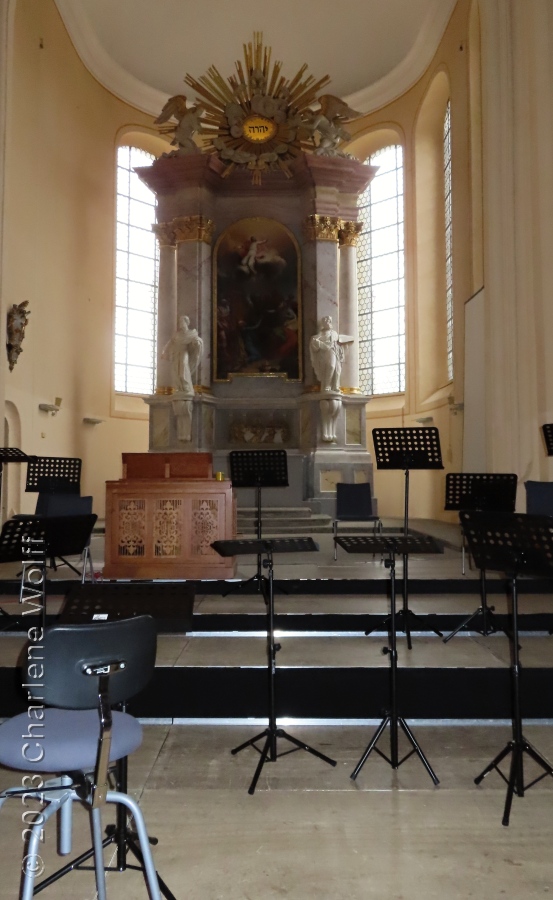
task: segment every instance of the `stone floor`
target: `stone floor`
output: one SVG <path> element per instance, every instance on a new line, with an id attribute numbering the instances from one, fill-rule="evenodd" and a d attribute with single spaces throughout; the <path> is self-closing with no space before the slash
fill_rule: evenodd
<path id="1" fill-rule="evenodd" d="M 548 896 L 552 889 L 553 781 L 548 778 L 514 801 L 509 828 L 501 825 L 506 786 L 494 772 L 477 788 L 472 781 L 509 738 L 508 727 L 414 727 L 415 735 L 441 783 L 435 787 L 417 757 L 410 758 L 396 773 L 376 754 L 370 756 L 355 783 L 349 777 L 372 733 L 372 728 L 289 726 L 289 731 L 338 761 L 335 769 L 301 750 L 266 765 L 254 796 L 246 792 L 259 756 L 250 748 L 233 757 L 228 750 L 253 735 L 251 726 L 182 726 L 148 725 L 142 747 L 130 760 L 130 787 L 143 808 L 150 833 L 160 840 L 154 851 L 157 869 L 178 900 L 270 900 L 274 898 L 338 900 L 408 900 L 485 898 L 489 900 L 531 900 Z M 21 804 L 13 800 L 0 813 L 1 900 L 16 900 L 21 849 Z M 42 895 L 60 900 L 92 900 L 96 897 L 92 872 L 72 872 Z M 109 900 L 139 900 L 148 896 L 138 872 L 108 873 Z M 531 726 L 526 735 L 541 752 L 553 757 L 553 729 Z M 46 874 L 58 864 L 53 832 L 49 829 L 42 851 Z M 77 810 L 75 851 L 88 847 L 85 813 Z M 21 782 L 17 774 L 0 769 L 0 789 Z"/>
<path id="2" fill-rule="evenodd" d="M 159 872 L 178 900 L 366 900 L 470 900 L 533 900 L 553 893 L 553 779 L 547 777 L 520 798 L 514 798 L 509 828 L 501 825 L 506 785 L 495 771 L 476 787 L 473 779 L 504 746 L 512 734 L 507 724 L 408 723 L 441 783 L 436 788 L 416 754 L 395 771 L 373 752 L 354 783 L 350 776 L 373 733 L 376 724 L 282 722 L 289 732 L 337 761 L 335 768 L 300 750 L 265 765 L 254 796 L 246 793 L 259 758 L 251 747 L 234 756 L 229 751 L 264 728 L 266 723 L 184 724 L 145 722 L 143 746 L 129 760 L 130 791 L 139 799 L 150 833 L 160 839 L 153 852 Z M 158 665 L 265 664 L 265 642 L 261 634 L 203 635 L 196 632 L 159 637 Z M 387 665 L 380 636 L 368 640 L 358 635 L 286 635 L 278 665 Z M 503 635 L 485 638 L 472 632 L 445 644 L 434 635 L 416 635 L 410 653 L 399 639 L 399 665 L 506 666 L 509 648 Z M 379 559 L 353 559 L 342 552 L 334 564 L 329 537 L 322 536 L 319 564 L 290 557 L 276 562 L 281 577 L 389 578 Z M 21 851 L 21 803 L 13 799 L 0 810 L 0 900 L 17 900 Z M 343 594 L 276 596 L 277 611 L 322 613 L 335 611 L 387 613 L 385 592 L 369 597 Z M 460 565 L 459 544 L 452 540 L 442 557 L 410 559 L 411 577 L 458 577 Z M 73 872 L 44 892 L 45 900 L 93 900 L 96 896 L 92 871 Z M 199 593 L 196 599 L 196 613 L 260 612 L 261 598 L 236 594 L 226 597 Z M 413 608 L 419 613 L 443 610 L 470 612 L 478 603 L 478 593 L 413 596 Z M 111 900 L 140 900 L 148 895 L 139 872 L 109 873 L 108 896 Z M 553 638 L 537 634 L 523 636 L 521 653 L 526 666 L 550 665 Z M 526 723 L 525 735 L 543 755 L 553 760 L 553 729 L 550 724 Z M 0 634 L 0 665 L 13 665 L 22 649 L 23 635 Z M 59 865 L 52 824 L 41 849 L 46 875 Z M 77 810 L 74 851 L 79 852 L 89 846 L 85 812 Z M 550 608 L 551 595 L 524 595 L 525 612 Z M 21 783 L 21 774 L 0 768 L 0 790 Z M 242 578 L 255 572 L 255 560 L 244 556 L 238 568 Z M 525 759 L 526 783 L 536 776 L 535 764 Z M 0 596 L 0 606 L 18 605 L 15 597 Z M 389 731 L 385 732 L 378 746 L 389 753 Z M 50 597 L 49 610 L 55 612 L 62 598 Z M 102 545 L 97 539 L 94 558 L 101 563 Z M 493 596 L 498 612 L 504 608 L 504 597 Z M 467 581 L 479 575 L 468 569 Z"/>

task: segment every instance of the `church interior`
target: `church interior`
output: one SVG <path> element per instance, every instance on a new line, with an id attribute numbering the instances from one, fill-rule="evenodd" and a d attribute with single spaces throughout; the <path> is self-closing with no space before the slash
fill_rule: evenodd
<path id="1" fill-rule="evenodd" d="M 553 758 L 553 610 L 553 361 L 553 254 L 553 9 L 549 0 L 399 0 L 306 4 L 208 0 L 201 7 L 171 0 L 0 0 L 0 295 L 7 353 L 0 374 L 4 413 L 0 473 L 0 900 L 44 897 L 223 900 L 309 899 L 540 898 L 551 890 Z"/>

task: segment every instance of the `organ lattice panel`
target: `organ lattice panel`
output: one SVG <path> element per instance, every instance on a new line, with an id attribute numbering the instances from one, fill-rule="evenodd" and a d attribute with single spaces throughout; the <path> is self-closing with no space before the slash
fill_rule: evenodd
<path id="1" fill-rule="evenodd" d="M 109 578 L 224 578 L 234 576 L 235 562 L 219 556 L 210 546 L 214 541 L 232 539 L 236 533 L 235 508 L 230 482 L 218 482 L 212 479 L 188 480 L 162 479 L 123 479 L 117 482 L 108 482 L 106 486 L 106 555 L 104 575 Z"/>

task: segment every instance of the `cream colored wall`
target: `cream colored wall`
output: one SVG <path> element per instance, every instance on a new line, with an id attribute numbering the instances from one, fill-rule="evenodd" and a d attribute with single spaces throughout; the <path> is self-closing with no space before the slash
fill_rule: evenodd
<path id="1" fill-rule="evenodd" d="M 473 264 L 473 244 L 482 247 L 481 222 L 471 200 L 471 166 L 481 164 L 470 148 L 480 144 L 479 119 L 472 123 L 469 88 L 469 0 L 459 0 L 432 62 L 425 74 L 409 91 L 389 105 L 354 123 L 348 150 L 361 159 L 394 139 L 393 135 L 403 135 L 404 161 L 406 288 L 406 394 L 372 399 L 366 411 L 370 448 L 373 427 L 415 427 L 421 424 L 435 426 L 439 429 L 444 471 L 417 471 L 410 476 L 410 516 L 457 521 L 456 514 L 443 512 L 446 471 L 462 471 L 463 414 L 455 405 L 463 402 L 464 364 L 464 304 L 475 291 L 474 277 L 481 277 L 481 264 Z M 452 137 L 454 325 L 454 380 L 447 379 L 445 321 L 445 255 L 442 168 L 443 164 L 442 131 L 443 116 L 448 96 L 451 101 Z M 402 516 L 404 507 L 404 472 L 375 471 L 375 491 L 382 516 Z M 476 42 L 479 30 L 473 25 L 470 38 Z"/>
<path id="2" fill-rule="evenodd" d="M 3 294 L 5 307 L 28 299 L 31 313 L 21 356 L 12 374 L 6 371 L 6 400 L 13 404 L 21 421 L 21 447 L 27 454 L 79 456 L 83 459 L 82 492 L 94 494 L 94 511 L 101 517 L 104 513 L 105 481 L 120 477 L 121 452 L 148 450 L 147 410 L 142 401 L 130 400 L 127 414 L 117 415 L 112 404 L 115 166 L 116 143 L 128 132 L 151 134 L 155 146 L 161 146 L 151 119 L 123 103 L 100 86 L 80 62 L 51 0 L 18 0 L 15 11 L 12 70 L 10 74 L 6 155 Z M 37 409 L 40 402 L 53 403 L 55 397 L 62 397 L 61 411 L 54 417 Z M 33 510 L 36 495 L 21 493 L 21 511 Z M 87 416 L 105 419 L 104 424 L 93 426 L 81 422 Z"/>

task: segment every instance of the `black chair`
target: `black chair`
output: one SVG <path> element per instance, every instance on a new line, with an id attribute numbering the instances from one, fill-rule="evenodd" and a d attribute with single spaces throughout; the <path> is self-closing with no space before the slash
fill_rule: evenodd
<path id="1" fill-rule="evenodd" d="M 380 517 L 374 512 L 373 506 L 371 486 L 369 482 L 356 484 L 348 483 L 336 483 L 336 511 L 333 523 L 334 559 L 337 560 L 337 548 L 338 526 L 340 522 L 350 523 L 355 522 L 373 522 L 373 535 L 382 534 L 383 526 Z"/>
<path id="2" fill-rule="evenodd" d="M 109 771 L 117 761 L 121 762 L 142 744 L 142 727 L 132 715 L 110 708 L 115 704 L 122 704 L 146 685 L 153 674 L 156 651 L 156 629 L 151 616 L 140 616 L 128 620 L 78 625 L 57 625 L 48 629 L 36 644 L 29 642 L 24 676 L 25 688 L 40 714 L 31 720 L 27 711 L 0 725 L 0 764 L 35 775 L 56 774 L 35 790 L 18 786 L 0 794 L 0 806 L 10 797 L 20 798 L 24 791 L 27 805 L 33 797 L 47 805 L 28 832 L 20 900 L 31 900 L 34 893 L 71 871 L 93 856 L 98 900 L 106 900 L 105 869 L 102 848 L 121 839 L 111 826 L 112 837 L 102 837 L 101 809 L 106 804 L 115 804 L 118 811 L 122 808 L 131 814 L 135 823 L 139 847 L 133 848 L 132 838 L 125 834 L 126 850 L 131 849 L 140 861 L 151 900 L 160 900 L 160 886 L 165 887 L 156 874 L 142 813 L 136 801 L 126 794 L 126 786 L 117 777 L 117 791 L 109 788 Z M 48 820 L 59 810 L 59 832 L 58 851 L 62 856 L 71 853 L 71 823 L 73 802 L 79 802 L 89 811 L 93 846 L 88 852 L 35 886 L 36 871 L 40 869 L 40 835 Z M 40 648 L 41 668 L 37 668 L 34 650 Z M 126 830 L 125 815 L 121 827 Z"/>
<path id="3" fill-rule="evenodd" d="M 553 516 L 553 482 L 541 482 L 528 480 L 524 483 L 526 494 L 526 510 L 527 514 Z"/>

